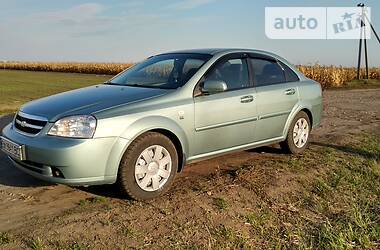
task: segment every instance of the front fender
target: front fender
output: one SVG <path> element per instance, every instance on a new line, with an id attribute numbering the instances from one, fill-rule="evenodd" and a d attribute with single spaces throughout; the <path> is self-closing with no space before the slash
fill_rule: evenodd
<path id="1" fill-rule="evenodd" d="M 135 121 L 126 128 L 120 136 L 121 137 L 129 140 L 129 144 L 125 146 L 124 152 L 131 142 L 139 136 L 144 133 L 152 130 L 161 129 L 169 131 L 175 135 L 178 139 L 180 141 L 183 152 L 187 156 L 189 151 L 188 139 L 185 132 L 175 121 L 171 119 L 166 117 L 156 116 L 148 116 L 150 117 L 145 117 Z"/>

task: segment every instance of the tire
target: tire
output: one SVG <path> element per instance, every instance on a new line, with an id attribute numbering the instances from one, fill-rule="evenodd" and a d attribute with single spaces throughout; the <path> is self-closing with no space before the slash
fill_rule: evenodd
<path id="1" fill-rule="evenodd" d="M 309 143 L 310 134 L 311 128 L 310 120 L 308 116 L 304 111 L 300 111 L 294 118 L 289 128 L 287 135 L 286 140 L 280 143 L 280 145 L 284 152 L 294 154 L 300 154 L 304 152 L 307 147 Z M 303 125 L 303 129 L 298 129 L 299 125 Z M 306 131 L 308 133 L 305 135 Z M 307 125 L 304 124 L 307 123 Z M 304 128 L 307 127 L 306 129 Z"/>
<path id="2" fill-rule="evenodd" d="M 123 195 L 125 195 L 135 200 L 143 201 L 153 199 L 159 196 L 168 190 L 173 181 L 178 168 L 178 155 L 174 144 L 165 136 L 159 133 L 151 132 L 147 132 L 134 140 L 123 155 L 119 168 L 117 182 L 117 184 Z"/>

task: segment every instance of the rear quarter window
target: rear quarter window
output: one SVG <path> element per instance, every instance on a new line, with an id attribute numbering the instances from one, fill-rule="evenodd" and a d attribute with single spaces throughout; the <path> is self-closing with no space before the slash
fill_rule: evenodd
<path id="1" fill-rule="evenodd" d="M 284 70 L 285 76 L 287 82 L 295 82 L 300 80 L 298 76 L 293 70 L 283 63 L 281 62 L 279 62 L 281 66 Z"/>

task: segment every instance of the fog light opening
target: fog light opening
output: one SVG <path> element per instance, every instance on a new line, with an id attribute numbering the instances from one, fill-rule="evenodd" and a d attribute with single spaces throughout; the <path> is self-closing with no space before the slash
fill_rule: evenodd
<path id="1" fill-rule="evenodd" d="M 64 176 L 62 172 L 57 168 L 55 167 L 51 167 L 52 171 L 52 173 L 53 177 L 62 178 L 64 178 Z"/>

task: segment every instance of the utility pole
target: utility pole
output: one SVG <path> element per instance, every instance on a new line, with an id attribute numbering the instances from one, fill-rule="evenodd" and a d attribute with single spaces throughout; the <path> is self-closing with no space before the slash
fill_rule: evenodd
<path id="1" fill-rule="evenodd" d="M 365 20 L 370 26 L 371 30 L 369 30 L 369 32 L 373 32 L 379 43 L 380 45 L 380 39 L 374 27 L 366 14 L 365 4 L 364 3 L 360 3 L 356 6 L 362 8 L 360 24 L 360 28 L 359 49 L 358 57 L 357 74 L 357 79 L 360 79 L 361 60 L 362 54 L 362 44 L 364 39 L 364 48 L 365 66 L 365 70 L 366 74 L 365 79 L 369 79 L 368 57 L 367 43 L 366 34 L 367 30 L 366 29 L 366 24 Z"/>

